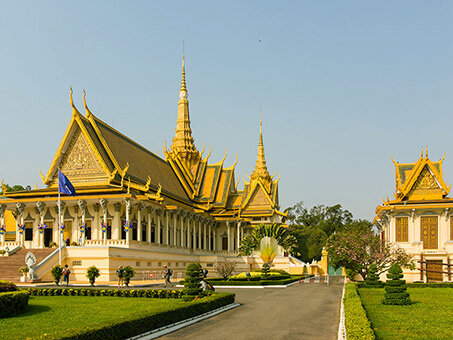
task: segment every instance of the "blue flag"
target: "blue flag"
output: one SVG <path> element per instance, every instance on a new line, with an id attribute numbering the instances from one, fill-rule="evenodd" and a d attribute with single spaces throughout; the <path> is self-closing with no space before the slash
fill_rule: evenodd
<path id="1" fill-rule="evenodd" d="M 75 190 L 73 186 L 67 177 L 59 170 L 58 169 L 59 187 L 59 192 L 62 193 L 66 194 L 70 196 L 75 196 L 76 193 Z"/>

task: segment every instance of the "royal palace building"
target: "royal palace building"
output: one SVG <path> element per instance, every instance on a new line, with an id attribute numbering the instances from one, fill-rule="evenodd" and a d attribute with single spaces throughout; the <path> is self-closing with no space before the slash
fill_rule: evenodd
<path id="1" fill-rule="evenodd" d="M 379 221 L 382 226 L 381 238 L 396 247 L 402 248 L 413 257 L 416 265 L 416 270 L 404 269 L 405 278 L 408 282 L 421 281 L 451 281 L 453 272 L 451 268 L 453 253 L 453 199 L 447 196 L 451 187 L 444 182 L 442 165 L 444 158 L 434 162 L 428 158 L 428 148 L 424 154 L 423 149 L 417 162 L 409 163 L 400 163 L 393 161 L 395 166 L 395 191 L 394 198 L 383 200 L 383 204 L 377 207 L 375 221 Z"/>
<path id="2" fill-rule="evenodd" d="M 253 257 L 239 256 L 238 250 L 241 239 L 250 233 L 255 224 L 285 222 L 286 215 L 279 210 L 278 180 L 269 174 L 265 159 L 261 123 L 256 166 L 243 188 L 239 191 L 235 173 L 236 162 L 229 167 L 224 164 L 225 157 L 217 163 L 210 163 L 210 151 L 206 154 L 196 148 L 192 135 L 183 57 L 182 79 L 180 87 L 175 135 L 170 146 L 164 145 L 162 158 L 135 142 L 101 120 L 90 111 L 83 96 L 85 115 L 81 114 L 73 103 L 71 90 L 70 98 L 72 117 L 47 173 L 40 176 L 47 188 L 8 193 L 5 188 L 0 199 L 0 216 L 4 225 L 5 213 L 11 211 L 15 219 L 15 240 L 5 240 L 5 232 L 0 237 L 0 247 L 18 248 L 36 251 L 61 244 L 63 263 L 71 267 L 76 279 L 84 280 L 86 268 L 95 264 L 101 271 L 101 280 L 112 280 L 118 265 L 132 265 L 140 274 L 162 269 L 162 265 L 169 265 L 176 273 L 183 272 L 188 263 L 197 261 L 207 268 L 220 261 L 236 261 L 239 271 L 250 270 L 259 260 Z M 38 279 L 48 279 L 50 267 L 58 263 L 58 256 L 53 248 L 38 265 L 35 272 Z M 61 195 L 61 203 L 58 207 L 58 169 L 67 176 L 76 189 L 76 196 Z M 60 231 L 58 217 L 59 208 L 61 212 Z M 288 261 L 282 256 L 280 261 Z"/>

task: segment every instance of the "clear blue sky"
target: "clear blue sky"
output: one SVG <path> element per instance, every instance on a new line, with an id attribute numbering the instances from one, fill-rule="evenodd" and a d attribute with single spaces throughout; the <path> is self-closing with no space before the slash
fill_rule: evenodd
<path id="1" fill-rule="evenodd" d="M 70 84 L 74 89 L 76 105 L 82 110 L 82 89 L 86 88 L 88 104 L 95 115 L 161 156 L 164 140 L 170 142 L 175 128 L 181 64 L 182 39 L 185 45 L 191 120 L 195 141 L 201 150 L 202 142 L 213 147 L 212 161 L 219 161 L 228 148 L 227 165 L 231 165 L 239 152 L 237 175 L 244 176 L 254 168 L 258 138 L 260 103 L 263 108 L 264 143 L 269 171 L 281 173 L 280 194 L 282 209 L 303 200 L 307 205 L 340 203 L 358 218 L 373 218 L 376 205 L 394 192 L 394 169 L 390 155 L 402 162 L 414 161 L 419 157 L 421 145 L 428 145 L 432 159 L 438 159 L 447 151 L 444 169 L 446 183 L 453 183 L 453 141 L 451 137 L 453 97 L 453 1 L 396 1 L 380 2 L 348 1 L 204 1 L 38 1 L 3 1 L 0 14 L 0 89 L 1 141 L 0 177 L 10 184 L 41 184 L 38 170 L 47 171 L 71 116 L 68 94 Z"/>

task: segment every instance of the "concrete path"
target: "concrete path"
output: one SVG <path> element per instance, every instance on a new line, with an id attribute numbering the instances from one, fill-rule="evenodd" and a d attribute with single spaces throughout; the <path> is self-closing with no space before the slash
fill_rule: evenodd
<path id="1" fill-rule="evenodd" d="M 216 316 L 167 335 L 159 339 L 213 339 L 217 340 L 264 339 L 268 340 L 281 339 L 320 339 L 325 340 L 336 339 L 338 328 L 340 304 L 342 289 L 342 281 L 333 279 L 330 285 L 323 283 L 307 283 L 297 284 L 285 289 L 230 289 L 226 290 L 236 293 L 236 300 L 241 306 Z M 225 291 L 220 288 L 215 291 Z"/>

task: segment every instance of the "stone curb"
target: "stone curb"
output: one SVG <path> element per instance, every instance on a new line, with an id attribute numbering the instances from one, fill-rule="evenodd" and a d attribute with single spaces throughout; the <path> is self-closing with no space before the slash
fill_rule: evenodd
<path id="1" fill-rule="evenodd" d="M 241 305 L 237 303 L 233 303 L 219 308 L 197 316 L 174 323 L 151 331 L 126 339 L 129 340 L 145 340 L 154 339 L 178 330 L 201 321 L 212 317 L 216 315 L 237 307 Z"/>

